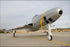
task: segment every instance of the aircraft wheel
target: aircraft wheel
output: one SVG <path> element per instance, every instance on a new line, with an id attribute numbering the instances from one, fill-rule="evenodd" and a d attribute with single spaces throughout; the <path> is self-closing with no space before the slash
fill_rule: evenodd
<path id="1" fill-rule="evenodd" d="M 13 33 L 13 37 L 15 37 L 15 33 Z"/>
<path id="2" fill-rule="evenodd" d="M 47 37 L 49 34 L 47 31 L 46 33 Z"/>
<path id="3" fill-rule="evenodd" d="M 49 36 L 49 41 L 53 40 L 52 39 L 52 35 Z"/>

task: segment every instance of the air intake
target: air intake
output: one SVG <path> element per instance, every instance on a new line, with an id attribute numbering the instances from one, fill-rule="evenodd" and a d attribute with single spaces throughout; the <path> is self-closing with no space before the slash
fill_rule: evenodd
<path id="1" fill-rule="evenodd" d="M 59 14 L 62 14 L 63 13 L 61 9 L 59 12 Z"/>

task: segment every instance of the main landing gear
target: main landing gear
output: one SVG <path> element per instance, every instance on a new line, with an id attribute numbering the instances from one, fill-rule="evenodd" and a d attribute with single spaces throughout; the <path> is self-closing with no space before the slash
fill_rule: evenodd
<path id="1" fill-rule="evenodd" d="M 15 37 L 16 30 L 13 30 L 13 37 Z"/>

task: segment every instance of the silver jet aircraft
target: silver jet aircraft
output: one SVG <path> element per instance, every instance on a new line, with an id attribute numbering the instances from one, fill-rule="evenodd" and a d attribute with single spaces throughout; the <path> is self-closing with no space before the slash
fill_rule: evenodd
<path id="1" fill-rule="evenodd" d="M 42 29 L 43 29 L 44 26 L 47 25 L 47 28 L 45 29 L 47 36 L 48 34 L 48 39 L 51 40 L 52 40 L 51 25 L 53 23 L 62 15 L 63 11 L 61 8 L 54 8 L 52 9 L 51 9 L 42 13 L 41 15 L 35 15 L 33 18 L 31 23 L 23 26 L 23 27 L 16 28 L 12 29 L 13 31 L 13 37 L 15 37 L 16 30 L 22 29 L 26 29 L 28 31 L 36 31 Z M 48 31 L 47 32 L 47 30 L 48 30 Z"/>

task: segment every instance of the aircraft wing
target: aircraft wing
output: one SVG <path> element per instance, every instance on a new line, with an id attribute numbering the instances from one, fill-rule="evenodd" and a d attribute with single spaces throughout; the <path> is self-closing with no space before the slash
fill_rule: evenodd
<path id="1" fill-rule="evenodd" d="M 25 25 L 21 27 L 14 28 L 14 30 L 25 29 L 30 29 L 34 27 L 30 24 L 26 25 Z"/>

